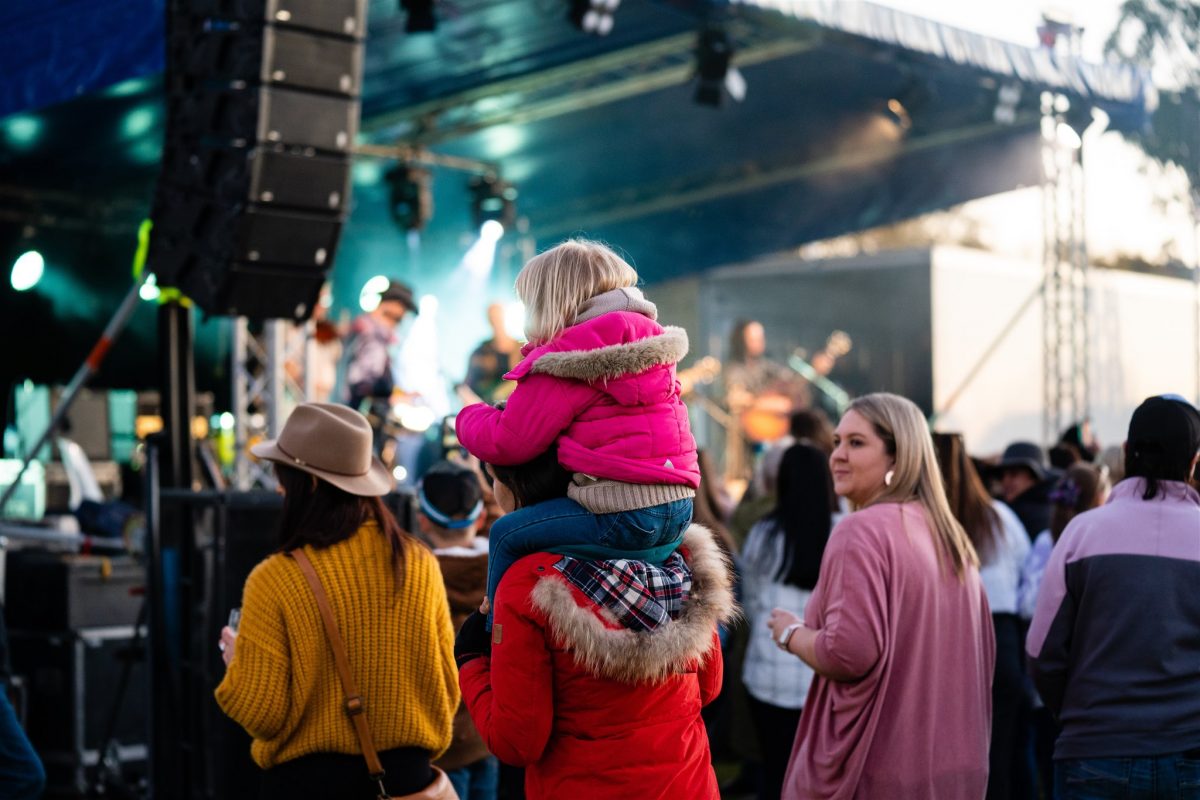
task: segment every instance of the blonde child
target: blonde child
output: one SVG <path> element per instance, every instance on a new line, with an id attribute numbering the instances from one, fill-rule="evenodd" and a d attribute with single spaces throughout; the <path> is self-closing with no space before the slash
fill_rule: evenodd
<path id="1" fill-rule="evenodd" d="M 519 273 L 515 287 L 526 308 L 528 344 L 522 350 L 523 360 L 504 377 L 518 383 L 503 409 L 475 403 L 457 416 L 456 431 L 461 444 L 483 462 L 507 466 L 525 463 L 556 444 L 559 463 L 574 476 L 566 497 L 520 509 L 499 519 L 490 531 L 488 597 L 490 602 L 505 570 L 522 556 L 543 550 L 590 559 L 625 558 L 660 563 L 676 550 L 691 519 L 693 498 L 699 482 L 696 448 L 675 374 L 676 363 L 687 353 L 687 336 L 683 329 L 659 326 L 656 309 L 635 286 L 639 278 L 634 269 L 607 246 L 574 238 L 532 258 Z"/>

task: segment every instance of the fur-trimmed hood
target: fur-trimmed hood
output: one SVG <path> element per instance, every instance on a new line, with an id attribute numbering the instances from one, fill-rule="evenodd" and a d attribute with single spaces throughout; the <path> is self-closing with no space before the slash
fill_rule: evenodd
<path id="1" fill-rule="evenodd" d="M 710 531 L 698 525 L 692 525 L 685 534 L 682 546 L 686 560 L 693 572 L 691 593 L 680 616 L 650 632 L 638 632 L 612 627 L 616 621 L 611 613 L 589 601 L 580 606 L 575 592 L 561 576 L 551 575 L 538 581 L 530 596 L 534 608 L 545 614 L 550 632 L 563 646 L 572 650 L 577 664 L 583 669 L 598 676 L 626 683 L 655 683 L 696 663 L 711 651 L 713 634 L 717 623 L 731 621 L 739 613 L 732 592 L 732 568 Z"/>
<path id="2" fill-rule="evenodd" d="M 688 339 L 686 331 L 677 327 L 663 327 L 646 315 L 631 311 L 612 311 L 572 326 L 564 331 L 551 343 L 523 349 L 523 360 L 504 377 L 509 380 L 520 380 L 532 372 L 587 382 L 611 381 L 622 377 L 642 375 L 656 367 L 674 367 L 688 352 Z"/>
<path id="3" fill-rule="evenodd" d="M 674 366 L 687 355 L 689 344 L 686 330 L 670 326 L 663 329 L 663 333 L 633 342 L 611 345 L 595 349 L 547 353 L 539 357 L 531 366 L 531 371 L 566 378 L 586 381 L 611 380 L 627 375 L 637 375 L 657 366 Z"/>

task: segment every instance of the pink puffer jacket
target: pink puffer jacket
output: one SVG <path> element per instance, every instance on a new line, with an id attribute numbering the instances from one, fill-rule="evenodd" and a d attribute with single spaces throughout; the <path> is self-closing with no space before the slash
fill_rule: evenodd
<path id="1" fill-rule="evenodd" d="M 559 462 L 568 470 L 600 478 L 638 484 L 674 484 L 698 487 L 699 480 L 696 447 L 675 375 L 675 364 L 687 353 L 687 335 L 684 329 L 660 326 L 651 316 L 634 311 L 610 311 L 570 327 L 548 344 L 523 349 L 523 360 L 504 378 L 519 381 L 503 411 L 481 403 L 464 408 L 456 420 L 457 435 L 464 448 L 485 462 L 507 465 L 524 464 L 557 441 Z"/>

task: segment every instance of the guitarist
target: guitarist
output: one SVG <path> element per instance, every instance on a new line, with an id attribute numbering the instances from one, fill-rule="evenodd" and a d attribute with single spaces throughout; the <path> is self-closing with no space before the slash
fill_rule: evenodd
<path id="1" fill-rule="evenodd" d="M 812 399 L 807 382 L 787 366 L 767 358 L 765 332 L 761 323 L 754 320 L 741 320 L 734 324 L 731 336 L 729 358 L 725 371 L 725 401 L 731 415 L 741 420 L 741 424 L 728 431 L 729 441 L 726 452 L 728 476 L 747 478 L 751 472 L 758 446 L 786 435 L 788 415 L 795 409 L 810 407 Z M 782 430 L 773 430 L 777 419 Z"/>

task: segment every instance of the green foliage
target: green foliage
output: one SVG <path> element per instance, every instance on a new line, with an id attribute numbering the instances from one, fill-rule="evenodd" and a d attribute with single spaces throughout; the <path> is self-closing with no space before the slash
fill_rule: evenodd
<path id="1" fill-rule="evenodd" d="M 1117 25 L 1106 41 L 1105 54 L 1122 61 L 1157 70 L 1159 74 L 1168 73 L 1178 88 L 1163 92 L 1159 106 L 1152 118 L 1152 128 L 1134 136 L 1148 154 L 1163 161 L 1174 163 L 1184 169 L 1195 192 L 1200 191 L 1200 55 L 1200 3 L 1192 0 L 1124 0 Z"/>

